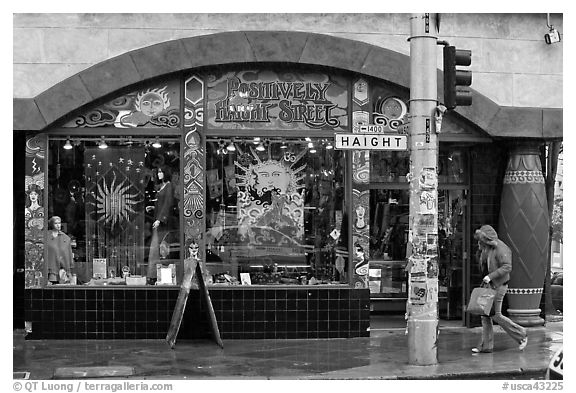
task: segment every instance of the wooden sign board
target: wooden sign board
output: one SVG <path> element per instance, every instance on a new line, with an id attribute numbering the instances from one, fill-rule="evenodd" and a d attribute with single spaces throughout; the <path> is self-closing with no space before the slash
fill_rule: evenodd
<path id="1" fill-rule="evenodd" d="M 200 293 L 206 303 L 208 315 L 213 337 L 219 346 L 223 349 L 223 343 L 221 339 L 213 307 L 209 293 L 203 279 L 202 269 L 197 259 L 193 259 L 191 264 L 186 270 L 183 281 L 175 307 L 172 317 L 171 323 L 166 338 L 166 340 L 173 350 L 184 314 L 193 278 L 196 277 L 199 285 Z"/>

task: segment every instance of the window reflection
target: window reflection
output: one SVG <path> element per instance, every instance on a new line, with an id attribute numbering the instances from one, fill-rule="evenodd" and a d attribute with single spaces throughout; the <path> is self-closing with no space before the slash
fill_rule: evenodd
<path id="1" fill-rule="evenodd" d="M 263 141 L 247 138 L 233 141 L 234 149 L 229 148 L 231 141 L 211 140 L 207 141 L 207 160 L 206 183 L 207 194 L 206 243 L 207 267 L 214 284 L 228 285 L 241 284 L 315 284 L 347 281 L 347 231 L 343 231 L 345 220 L 343 153 L 330 149 L 329 143 L 320 139 L 300 140 L 288 140 L 274 139 Z"/>
<path id="2" fill-rule="evenodd" d="M 103 148 L 101 138 L 83 138 L 74 142 L 72 150 L 63 149 L 64 140 L 51 140 L 49 144 L 49 199 L 48 203 L 49 217 L 58 216 L 62 218 L 62 230 L 71 238 L 74 266 L 68 274 L 75 275 L 78 284 L 98 285 L 103 284 L 126 284 L 125 276 L 131 276 L 130 282 L 141 284 L 156 284 L 161 266 L 169 266 L 174 272 L 174 279 L 166 284 L 177 284 L 176 275 L 180 269 L 179 225 L 180 177 L 179 173 L 180 161 L 179 142 L 164 139 L 158 148 L 151 146 L 151 140 L 134 138 L 105 138 L 107 148 Z"/>
<path id="3" fill-rule="evenodd" d="M 406 176 L 409 171 L 409 151 L 372 151 L 370 159 L 371 169 L 370 174 L 372 182 L 407 183 Z"/>

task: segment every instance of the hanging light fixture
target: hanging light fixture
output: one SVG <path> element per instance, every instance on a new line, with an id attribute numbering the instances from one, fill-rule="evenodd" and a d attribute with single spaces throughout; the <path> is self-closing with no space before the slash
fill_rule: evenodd
<path id="1" fill-rule="evenodd" d="M 72 143 L 71 145 L 70 137 L 67 137 L 66 141 L 63 147 L 65 150 L 69 150 L 73 148 Z"/>
<path id="2" fill-rule="evenodd" d="M 217 154 L 221 155 L 225 155 L 228 154 L 227 145 L 226 147 L 226 142 L 223 138 L 218 141 L 218 145 Z"/>
<path id="3" fill-rule="evenodd" d="M 310 143 L 309 141 L 308 146 L 310 153 L 316 153 L 316 150 L 313 143 L 311 141 Z"/>
<path id="4" fill-rule="evenodd" d="M 260 137 L 254 137 L 253 142 L 256 145 L 260 143 L 261 139 Z"/>
<path id="5" fill-rule="evenodd" d="M 152 143 L 152 147 L 157 148 L 158 148 L 162 147 L 161 142 L 160 144 L 159 138 L 160 137 L 156 136 L 155 141 Z"/>
<path id="6" fill-rule="evenodd" d="M 229 152 L 233 152 L 237 150 L 236 149 L 234 143 L 235 141 L 233 137 L 231 141 L 226 148 Z"/>
<path id="7" fill-rule="evenodd" d="M 108 145 L 106 144 L 104 136 L 101 136 L 101 140 L 98 142 L 98 146 L 100 149 L 104 149 L 108 148 Z"/>
<path id="8" fill-rule="evenodd" d="M 287 149 L 288 146 L 286 144 L 284 140 L 282 140 L 282 145 L 281 143 L 280 149 Z"/>
<path id="9" fill-rule="evenodd" d="M 331 141 L 327 141 L 327 144 L 325 148 L 326 150 L 330 150 L 333 149 L 333 145 L 332 145 Z"/>
<path id="10" fill-rule="evenodd" d="M 264 151 L 265 149 L 265 148 L 262 142 L 259 142 L 256 148 L 257 151 Z"/>

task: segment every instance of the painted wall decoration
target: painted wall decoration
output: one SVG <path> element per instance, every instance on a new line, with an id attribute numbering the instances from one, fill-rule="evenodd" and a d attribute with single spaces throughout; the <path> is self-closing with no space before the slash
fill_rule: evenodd
<path id="1" fill-rule="evenodd" d="M 134 91 L 114 99 L 81 114 L 65 124 L 64 127 L 104 127 L 133 128 L 137 127 L 152 128 L 156 127 L 169 128 L 176 128 L 181 126 L 180 111 L 180 80 L 159 83 L 158 86 Z"/>
<path id="2" fill-rule="evenodd" d="M 368 260 L 369 250 L 369 242 L 370 192 L 369 188 L 370 174 L 370 151 L 354 150 L 352 154 L 352 235 L 355 252 L 354 263 L 353 282 L 354 288 L 369 288 L 369 264 Z M 360 126 L 368 123 L 369 96 L 368 83 L 363 79 L 359 79 L 354 82 L 352 100 L 353 110 L 352 114 L 353 132 L 356 133 L 360 131 Z"/>
<path id="3" fill-rule="evenodd" d="M 184 123 L 185 127 L 184 146 L 184 168 L 183 172 L 184 186 L 184 196 L 180 208 L 184 216 L 184 241 L 185 249 L 194 251 L 203 262 L 205 249 L 203 242 L 205 204 L 204 198 L 205 186 L 204 174 L 205 167 L 205 154 L 201 134 L 204 123 L 204 83 L 202 78 L 195 74 L 185 80 L 185 104 Z M 191 255 L 184 255 L 185 259 Z"/>
<path id="4" fill-rule="evenodd" d="M 408 107 L 405 100 L 395 93 L 397 93 L 387 86 L 379 85 L 373 86 L 372 97 L 372 124 L 383 126 L 386 131 L 384 132 L 407 134 L 407 121 Z"/>
<path id="5" fill-rule="evenodd" d="M 343 77 L 314 72 L 283 71 L 277 70 L 248 70 L 210 74 L 207 78 L 208 110 L 207 126 L 212 129 L 294 129 L 305 130 L 310 129 L 344 131 L 348 125 L 348 80 Z"/>
<path id="6" fill-rule="evenodd" d="M 303 243 L 304 231 L 304 173 L 307 165 L 300 160 L 309 152 L 303 145 L 300 152 L 293 150 L 284 152 L 282 157 L 272 157 L 270 147 L 265 158 L 261 158 L 253 146 L 243 145 L 237 145 L 239 160 L 235 162 L 236 170 L 236 185 L 238 189 L 238 215 L 239 233 L 246 233 L 254 226 L 274 229 L 278 232 L 269 232 L 273 238 L 276 233 L 279 241 L 272 241 L 267 243 L 280 244 L 285 238 L 283 234 L 299 243 Z"/>
<path id="7" fill-rule="evenodd" d="M 26 157 L 25 172 L 26 201 L 25 206 L 25 246 L 25 287 L 28 288 L 41 286 L 45 283 L 44 271 L 44 256 L 45 210 L 46 206 L 43 200 L 45 187 L 44 178 L 45 173 L 44 170 L 47 144 L 46 135 L 42 134 L 27 139 L 25 153 Z"/>

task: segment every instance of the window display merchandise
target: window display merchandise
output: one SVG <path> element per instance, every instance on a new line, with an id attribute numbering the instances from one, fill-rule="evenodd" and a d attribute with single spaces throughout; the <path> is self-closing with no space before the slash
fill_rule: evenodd
<path id="1" fill-rule="evenodd" d="M 346 283 L 348 279 L 342 257 L 347 251 L 344 191 L 344 153 L 333 150 L 329 141 L 318 138 L 273 139 L 245 138 L 232 141 L 220 139 L 208 140 L 207 147 L 206 187 L 207 191 L 206 248 L 207 268 L 215 285 L 310 284 Z"/>
<path id="2" fill-rule="evenodd" d="M 48 237 L 47 249 L 49 281 L 55 284 L 69 284 L 70 280 L 58 280 L 58 270 L 62 267 L 67 274 L 76 273 L 77 284 L 96 285 L 125 284 L 127 276 L 144 278 L 131 282 L 155 284 L 158 266 L 181 265 L 179 245 L 179 197 L 178 188 L 180 165 L 180 152 L 179 143 L 169 139 L 153 144 L 151 139 L 131 137 L 111 138 L 80 138 L 74 142 L 72 149 L 63 149 L 64 141 L 55 139 L 49 141 L 48 187 L 48 211 L 55 228 Z M 66 243 L 70 253 L 63 253 L 61 244 Z M 37 198 L 32 189 L 30 200 L 35 202 Z M 34 202 L 27 209 L 33 211 Z M 58 240 L 58 245 L 51 246 Z"/>

